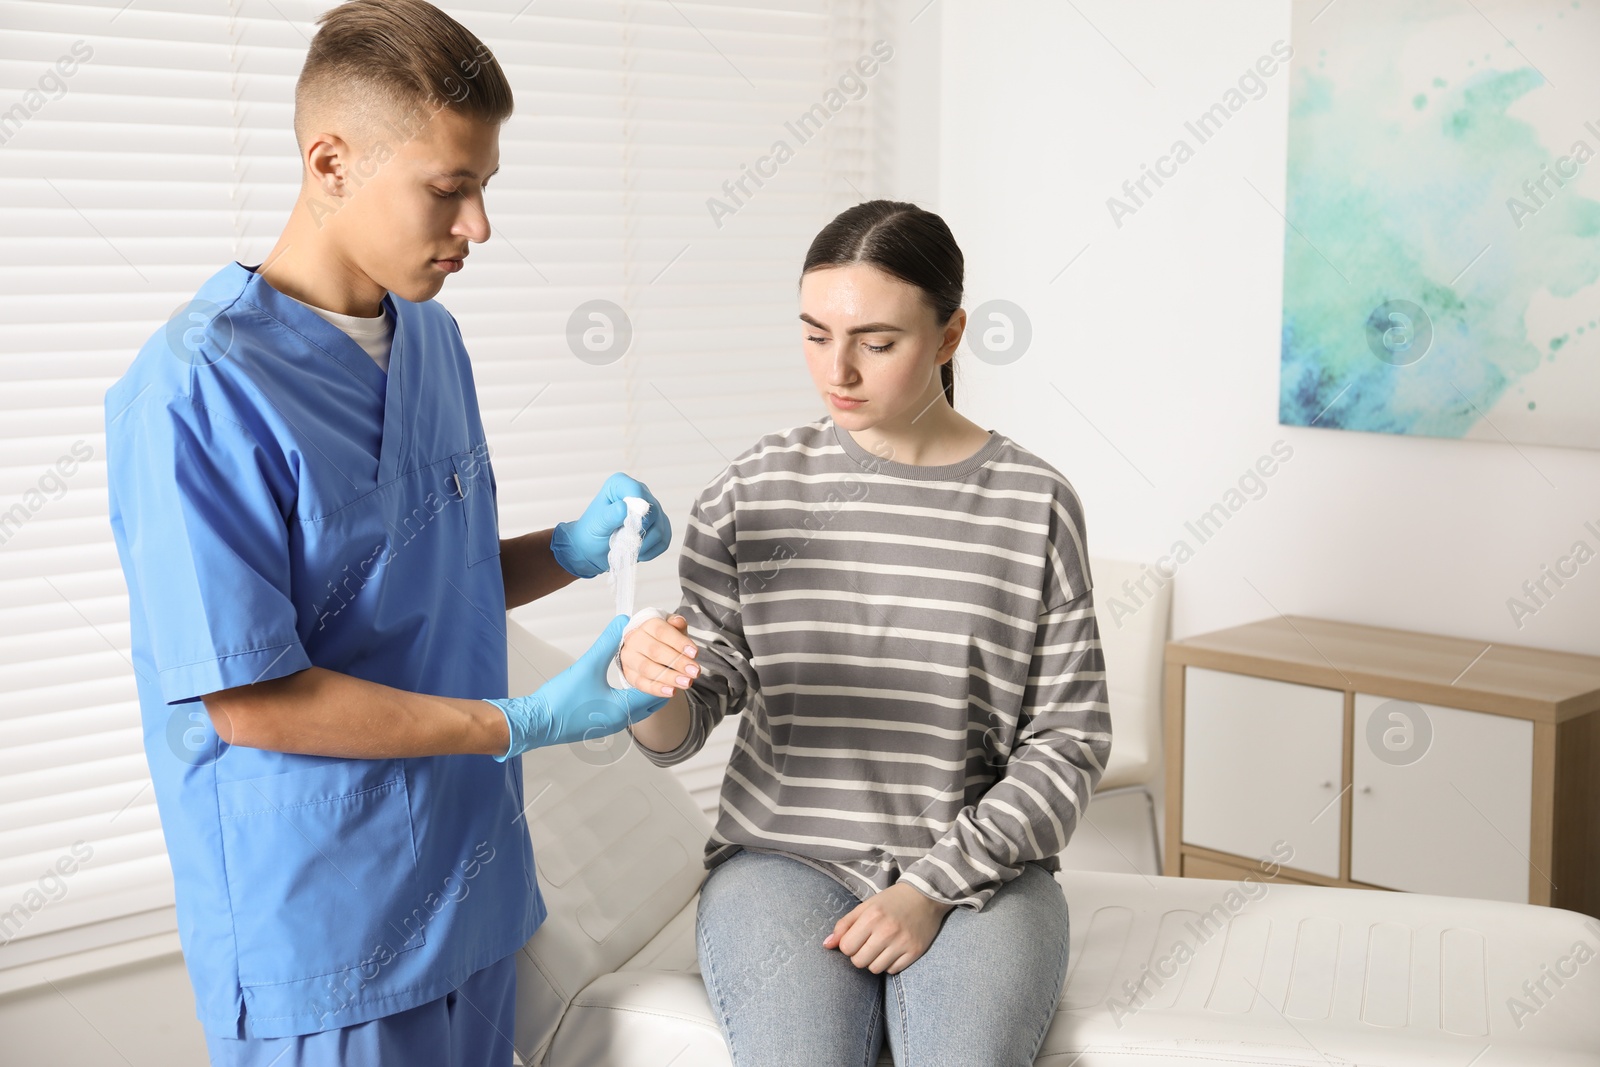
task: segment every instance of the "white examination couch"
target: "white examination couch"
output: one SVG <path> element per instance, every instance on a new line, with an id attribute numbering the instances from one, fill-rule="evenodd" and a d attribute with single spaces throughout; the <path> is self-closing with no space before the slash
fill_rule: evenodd
<path id="1" fill-rule="evenodd" d="M 1527 905 L 1352 889 L 1250 884 L 1248 899 L 1229 882 L 1064 870 L 1059 875 L 1071 916 L 1071 956 L 1065 989 L 1036 1063 L 1056 1067 L 1190 1067 L 1237 1064 L 1307 1067 L 1475 1067 L 1600 1065 L 1600 923 L 1571 912 Z M 727 1067 L 730 1062 L 698 970 L 693 928 L 709 824 L 671 771 L 649 764 L 622 733 L 605 746 L 536 749 L 524 756 L 526 812 L 548 918 L 518 956 L 519 998 L 515 1041 L 523 1063 L 548 1067 Z M 512 621 L 509 626 L 511 692 L 527 693 L 571 660 Z M 1126 658 L 1158 673 L 1139 687 L 1159 694 L 1160 634 L 1155 654 Z M 1144 990 L 1130 1008 L 1128 994 L 1142 981 Z M 892 1064 L 886 1041 L 879 1065 Z"/>

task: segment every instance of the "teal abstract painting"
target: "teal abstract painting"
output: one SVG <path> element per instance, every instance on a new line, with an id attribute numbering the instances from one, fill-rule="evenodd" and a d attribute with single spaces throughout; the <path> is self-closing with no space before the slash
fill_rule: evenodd
<path id="1" fill-rule="evenodd" d="M 1288 140 L 1279 419 L 1282 424 L 1600 449 L 1600 0 L 1295 0 Z"/>

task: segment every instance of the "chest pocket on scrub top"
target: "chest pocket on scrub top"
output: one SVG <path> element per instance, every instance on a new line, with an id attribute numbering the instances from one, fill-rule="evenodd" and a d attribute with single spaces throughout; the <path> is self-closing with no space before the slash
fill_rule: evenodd
<path id="1" fill-rule="evenodd" d="M 466 563 L 469 567 L 500 553 L 496 502 L 492 486 L 486 443 L 471 451 L 456 453 L 452 456 L 452 469 L 449 488 L 461 510 L 466 529 Z"/>

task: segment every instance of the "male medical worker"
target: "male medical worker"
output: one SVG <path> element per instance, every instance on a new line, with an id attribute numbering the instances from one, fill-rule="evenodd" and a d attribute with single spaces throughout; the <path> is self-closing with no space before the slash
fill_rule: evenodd
<path id="1" fill-rule="evenodd" d="M 614 732 L 666 703 L 636 690 L 612 691 L 603 678 L 625 620 L 619 616 L 575 664 L 531 695 L 507 695 L 506 610 L 605 570 L 609 535 L 622 524 L 629 494 L 652 502 L 640 558 L 655 558 L 669 545 L 670 526 L 644 485 L 614 474 L 578 519 L 504 541 L 471 366 L 455 318 L 433 298 L 489 233 L 484 189 L 499 163 L 498 131 L 514 102 L 500 65 L 472 33 L 422 0 L 353 0 L 324 14 L 296 87 L 294 120 L 304 179 L 288 224 L 262 264 L 223 266 L 174 320 L 154 334 L 105 398 L 111 523 L 130 595 L 131 638 L 146 750 L 174 877 L 180 937 L 213 1064 L 510 1065 L 516 952 L 546 917 L 526 826 L 521 751 Z"/>

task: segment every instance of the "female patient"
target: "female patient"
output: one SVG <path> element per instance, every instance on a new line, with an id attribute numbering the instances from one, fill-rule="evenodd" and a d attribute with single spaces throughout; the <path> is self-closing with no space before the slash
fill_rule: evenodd
<path id="1" fill-rule="evenodd" d="M 1068 914 L 1052 874 L 1105 765 L 1112 736 L 1080 501 L 1058 470 L 1001 434 L 986 431 L 953 410 L 952 358 L 963 332 L 963 257 L 943 219 L 912 204 L 877 200 L 848 209 L 821 231 L 808 252 L 800 279 L 801 331 L 808 368 L 828 413 L 814 422 L 762 438 L 709 484 L 693 507 L 682 547 L 680 614 L 631 631 L 619 655 L 629 685 L 673 699 L 631 731 L 649 759 L 665 767 L 691 758 L 723 717 L 743 713 L 724 780 L 697 916 L 698 962 L 736 1067 L 872 1065 L 886 1035 L 898 1064 L 1032 1065 L 1056 1006 L 1068 961 Z"/>

